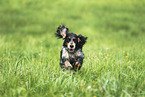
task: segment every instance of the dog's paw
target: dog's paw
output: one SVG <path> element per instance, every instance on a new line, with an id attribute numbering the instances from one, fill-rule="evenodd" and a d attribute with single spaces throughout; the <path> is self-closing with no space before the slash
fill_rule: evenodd
<path id="1" fill-rule="evenodd" d="M 76 62 L 74 68 L 74 70 L 78 70 L 80 65 L 80 63 L 78 62 Z"/>
<path id="2" fill-rule="evenodd" d="M 73 68 L 69 61 L 67 59 L 65 63 L 65 68 L 70 69 L 72 69 Z"/>

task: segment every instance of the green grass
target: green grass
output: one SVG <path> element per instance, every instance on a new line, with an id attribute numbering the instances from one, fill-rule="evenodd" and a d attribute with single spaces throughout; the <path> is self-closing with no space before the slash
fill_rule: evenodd
<path id="1" fill-rule="evenodd" d="M 145 96 L 145 22 L 145 0 L 123 0 L 119 1 L 115 0 L 98 0 L 100 1 L 92 0 L 88 1 L 88 0 L 40 0 L 0 0 L 0 97 L 7 97 L 27 96 L 38 97 L 59 97 L 63 96 L 70 97 L 99 97 L 106 96 L 104 97 L 112 96 L 116 97 L 133 96 Z M 80 71 L 75 74 L 72 74 L 68 72 L 63 73 L 59 65 L 59 59 L 61 47 L 63 41 L 55 38 L 54 34 L 57 28 L 60 24 L 64 24 L 73 32 L 87 36 L 88 40 L 83 49 L 85 57 L 83 66 Z"/>

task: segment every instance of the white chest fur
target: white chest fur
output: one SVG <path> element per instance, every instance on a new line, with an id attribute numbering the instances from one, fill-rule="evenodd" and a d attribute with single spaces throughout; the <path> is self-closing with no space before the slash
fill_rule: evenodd
<path id="1" fill-rule="evenodd" d="M 81 57 L 84 58 L 84 56 L 83 51 L 82 53 L 80 49 L 78 50 L 73 54 L 69 53 L 63 46 L 62 51 L 62 58 L 70 59 L 71 58 Z"/>

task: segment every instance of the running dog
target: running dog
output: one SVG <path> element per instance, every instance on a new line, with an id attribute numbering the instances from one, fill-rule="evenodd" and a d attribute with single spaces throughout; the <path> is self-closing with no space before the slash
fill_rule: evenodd
<path id="1" fill-rule="evenodd" d="M 58 27 L 56 33 L 55 32 L 56 37 L 60 38 L 58 39 L 62 39 L 64 40 L 60 56 L 60 66 L 63 70 L 64 71 L 69 69 L 72 70 L 76 71 L 81 69 L 80 68 L 82 67 L 84 57 L 84 53 L 82 51 L 83 45 L 86 43 L 87 37 L 84 37 L 84 36 L 80 34 L 81 35 L 77 35 L 74 33 L 69 33 L 69 29 L 63 25 L 62 25 Z"/>

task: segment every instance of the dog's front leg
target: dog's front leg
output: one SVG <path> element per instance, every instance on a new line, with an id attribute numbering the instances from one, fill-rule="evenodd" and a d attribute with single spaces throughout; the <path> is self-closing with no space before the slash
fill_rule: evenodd
<path id="1" fill-rule="evenodd" d="M 80 70 L 81 67 L 83 63 L 83 58 L 81 57 L 80 56 L 74 66 L 74 70 Z"/>
<path id="2" fill-rule="evenodd" d="M 72 68 L 72 66 L 68 60 L 66 60 L 65 63 L 65 67 L 68 68 Z"/>
<path id="3" fill-rule="evenodd" d="M 70 69 L 73 68 L 68 59 L 62 58 L 60 62 L 60 65 L 64 72 L 66 69 Z"/>

